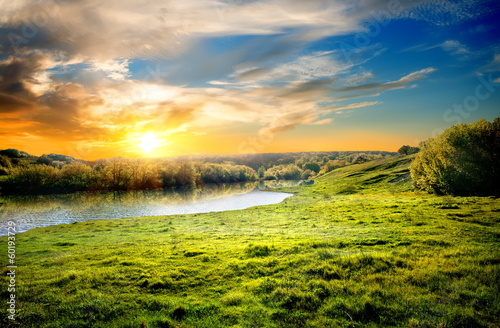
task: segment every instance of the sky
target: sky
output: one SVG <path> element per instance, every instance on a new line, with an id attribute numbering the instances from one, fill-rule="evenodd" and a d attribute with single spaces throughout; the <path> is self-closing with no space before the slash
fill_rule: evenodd
<path id="1" fill-rule="evenodd" d="M 177 1 L 155 0 L 0 0 L 0 149 L 15 148 L 36 155 L 58 153 L 88 160 L 113 157 L 157 157 L 193 154 L 225 154 L 312 151 L 395 151 L 404 144 L 416 146 L 419 142 L 435 136 L 454 124 L 469 123 L 484 119 L 491 121 L 500 114 L 500 4 L 497 0 L 434 1 L 370 0 L 343 1 L 295 0 L 187 0 Z"/>

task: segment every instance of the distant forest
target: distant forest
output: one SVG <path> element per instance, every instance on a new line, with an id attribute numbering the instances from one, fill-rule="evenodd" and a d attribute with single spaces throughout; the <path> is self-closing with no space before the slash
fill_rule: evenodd
<path id="1" fill-rule="evenodd" d="M 361 163 L 397 153 L 379 151 L 357 152 L 311 152 L 228 155 L 198 155 L 149 159 L 128 159 L 121 157 L 102 159 L 92 162 L 76 159 L 68 156 L 56 154 L 43 155 L 39 157 L 14 149 L 0 150 L 0 193 L 4 195 L 67 193 L 86 191 L 112 191 L 145 190 L 164 188 L 194 188 L 200 185 L 256 181 L 261 180 L 306 180 L 344 166 Z"/>

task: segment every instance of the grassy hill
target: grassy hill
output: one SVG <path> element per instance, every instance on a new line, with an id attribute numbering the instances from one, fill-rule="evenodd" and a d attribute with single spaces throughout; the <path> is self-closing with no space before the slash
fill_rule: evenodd
<path id="1" fill-rule="evenodd" d="M 65 327 L 416 327 L 497 327 L 500 314 L 500 199 L 469 197 L 441 197 L 413 192 L 408 176 L 409 157 L 396 157 L 351 166 L 333 171 L 319 178 L 311 185 L 282 189 L 296 195 L 279 204 L 229 212 L 95 221 L 35 229 L 16 236 L 17 253 L 16 290 L 18 316 L 15 325 L 3 315 L 0 321 L 7 327 Z M 8 270 L 3 266 L 1 299 L 7 300 Z M 3 236 L 0 242 L 5 255 L 7 242 Z"/>

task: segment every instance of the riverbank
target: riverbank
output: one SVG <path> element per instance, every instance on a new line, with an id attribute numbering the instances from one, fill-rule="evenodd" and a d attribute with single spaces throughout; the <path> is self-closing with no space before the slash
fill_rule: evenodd
<path id="1" fill-rule="evenodd" d="M 94 221 L 34 229 L 16 236 L 16 324 L 5 315 L 0 319 L 5 327 L 65 327 L 471 327 L 498 327 L 496 320 L 500 315 L 500 244 L 500 200 L 492 198 L 466 197 L 441 197 L 412 192 L 409 180 L 400 177 L 406 175 L 410 158 L 387 159 L 338 169 L 316 180 L 314 185 L 280 189 L 297 195 L 278 204 L 228 212 Z M 8 270 L 4 264 L 2 268 L 2 299 L 7 301 Z M 6 264 L 7 258 L 7 238 L 3 236 L 0 241 Z"/>

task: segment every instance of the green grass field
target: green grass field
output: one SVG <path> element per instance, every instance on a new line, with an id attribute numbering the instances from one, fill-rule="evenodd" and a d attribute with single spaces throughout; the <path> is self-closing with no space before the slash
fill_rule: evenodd
<path id="1" fill-rule="evenodd" d="M 18 315 L 15 323 L 7 318 L 8 282 L 6 263 L 2 268 L 2 327 L 9 327 L 278 327 L 499 327 L 500 309 L 500 200 L 494 198 L 437 196 L 413 192 L 407 173 L 411 157 L 399 157 L 350 166 L 333 171 L 317 179 L 313 185 L 281 189 L 296 195 L 279 204 L 255 207 L 246 210 L 203 214 L 104 220 L 34 229 L 16 236 L 16 306 Z M 3 259 L 2 264 L 7 262 L 7 238 L 1 237 Z"/>

